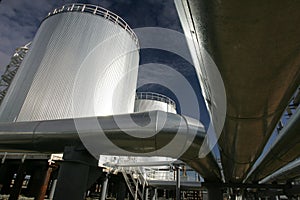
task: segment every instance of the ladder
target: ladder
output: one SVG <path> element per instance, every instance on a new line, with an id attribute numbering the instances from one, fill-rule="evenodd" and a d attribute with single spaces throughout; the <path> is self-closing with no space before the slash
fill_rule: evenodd
<path id="1" fill-rule="evenodd" d="M 122 167 L 121 171 L 125 181 L 130 193 L 134 199 L 134 200 L 138 200 L 139 199 L 144 200 L 146 193 L 145 195 L 147 185 L 148 185 L 146 180 L 141 171 L 139 167 Z M 146 199 L 148 198 L 147 196 Z"/>

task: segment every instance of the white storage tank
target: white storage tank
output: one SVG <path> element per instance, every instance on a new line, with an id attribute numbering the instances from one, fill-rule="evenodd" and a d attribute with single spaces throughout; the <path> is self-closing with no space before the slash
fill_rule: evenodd
<path id="1" fill-rule="evenodd" d="M 124 20 L 115 14 L 101 7 L 81 4 L 70 4 L 54 10 L 42 22 L 32 43 L 31 47 L 15 77 L 9 90 L 0 108 L 0 121 L 27 121 L 100 116 L 133 112 L 139 60 L 138 41 L 136 36 Z"/>
<path id="2" fill-rule="evenodd" d="M 176 105 L 174 101 L 170 98 L 164 95 L 152 92 L 138 92 L 137 91 L 136 96 L 134 111 L 137 112 L 144 112 L 148 111 L 159 110 L 176 114 Z"/>

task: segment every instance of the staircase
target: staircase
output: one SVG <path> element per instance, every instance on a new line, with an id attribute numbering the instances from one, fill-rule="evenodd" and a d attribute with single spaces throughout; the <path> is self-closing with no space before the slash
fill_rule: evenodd
<path id="1" fill-rule="evenodd" d="M 140 200 L 148 199 L 146 192 L 147 182 L 142 173 L 139 167 L 122 167 L 121 171 L 127 186 L 130 192 L 130 193 L 134 199 L 135 200 L 141 199 Z"/>

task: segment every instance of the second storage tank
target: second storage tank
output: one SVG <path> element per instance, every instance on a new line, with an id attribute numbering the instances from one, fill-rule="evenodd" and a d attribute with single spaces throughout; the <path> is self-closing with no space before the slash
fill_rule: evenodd
<path id="1" fill-rule="evenodd" d="M 174 101 L 170 98 L 164 95 L 152 92 L 138 92 L 137 91 L 136 96 L 134 111 L 137 112 L 143 112 L 150 111 L 159 110 L 163 111 L 177 114 L 176 109 L 176 105 Z"/>

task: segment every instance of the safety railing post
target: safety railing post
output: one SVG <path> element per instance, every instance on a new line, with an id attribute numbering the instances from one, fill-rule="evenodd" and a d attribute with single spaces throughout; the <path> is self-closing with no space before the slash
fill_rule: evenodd
<path id="1" fill-rule="evenodd" d="M 96 14 L 98 7 L 99 6 L 96 6 L 94 11 L 93 14 Z"/>
<path id="2" fill-rule="evenodd" d="M 83 13 L 85 9 L 85 6 L 84 4 L 81 10 Z"/>

